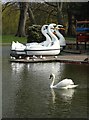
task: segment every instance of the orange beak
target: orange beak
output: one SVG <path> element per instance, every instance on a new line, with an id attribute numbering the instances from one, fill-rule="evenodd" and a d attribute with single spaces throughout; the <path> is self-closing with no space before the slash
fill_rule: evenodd
<path id="1" fill-rule="evenodd" d="M 53 34 L 56 35 L 56 32 L 54 30 Z"/>
<path id="2" fill-rule="evenodd" d="M 60 30 L 65 30 L 65 28 L 57 28 Z"/>

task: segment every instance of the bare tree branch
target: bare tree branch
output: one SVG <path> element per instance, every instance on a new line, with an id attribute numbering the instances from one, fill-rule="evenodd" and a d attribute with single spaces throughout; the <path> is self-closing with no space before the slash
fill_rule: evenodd
<path id="1" fill-rule="evenodd" d="M 15 2 L 11 3 L 13 2 L 7 2 L 7 3 L 3 5 L 2 9 L 2 13 L 7 7 L 9 7 L 15 4 Z"/>
<path id="2" fill-rule="evenodd" d="M 49 2 L 45 2 L 46 4 L 52 6 L 53 7 L 57 7 L 57 5 L 52 4 L 54 3 Z"/>
<path id="3" fill-rule="evenodd" d="M 28 12 L 31 23 L 32 24 L 36 24 L 35 18 L 33 13 L 29 5 L 28 8 Z"/>

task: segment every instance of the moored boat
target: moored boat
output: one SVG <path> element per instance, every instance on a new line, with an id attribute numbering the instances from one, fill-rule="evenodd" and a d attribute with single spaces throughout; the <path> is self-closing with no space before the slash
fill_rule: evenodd
<path id="1" fill-rule="evenodd" d="M 17 56 L 17 57 L 21 56 L 25 56 L 40 55 L 58 55 L 60 53 L 61 45 L 61 43 L 63 47 L 63 44 L 66 45 L 65 43 L 65 39 L 64 38 L 61 34 L 60 32 L 58 35 L 58 29 L 57 31 L 58 26 L 55 24 L 53 23 L 49 25 L 43 25 L 41 31 L 44 36 L 45 36 L 46 40 L 44 42 L 38 43 L 37 42 L 29 43 L 25 44 L 25 45 L 21 43 L 17 42 L 15 44 L 14 40 L 12 43 L 11 50 L 11 56 Z M 56 31 L 57 37 L 54 33 L 54 31 Z"/>
<path id="2" fill-rule="evenodd" d="M 58 55 L 60 52 L 60 42 L 57 37 L 53 34 L 53 30 L 55 29 L 56 24 L 50 24 L 48 27 L 48 34 L 52 37 L 49 39 L 52 39 L 51 42 L 48 43 L 51 44 L 46 46 L 45 44 L 44 46 L 40 44 L 38 45 L 28 46 L 27 45 L 25 50 L 27 55 Z"/>

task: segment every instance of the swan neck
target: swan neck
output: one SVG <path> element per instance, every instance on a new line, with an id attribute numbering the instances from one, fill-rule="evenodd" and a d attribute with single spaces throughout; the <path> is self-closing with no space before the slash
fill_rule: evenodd
<path id="1" fill-rule="evenodd" d="M 52 27 L 48 26 L 48 32 L 52 39 L 55 39 L 57 41 L 58 40 L 56 36 L 52 33 L 51 28 Z"/>
<path id="2" fill-rule="evenodd" d="M 52 82 L 50 86 L 50 88 L 53 88 L 54 86 L 55 77 L 53 75 L 52 80 Z"/>
<path id="3" fill-rule="evenodd" d="M 60 39 L 64 39 L 63 35 L 57 30 L 56 33 Z"/>
<path id="4" fill-rule="evenodd" d="M 41 31 L 44 36 L 45 36 L 47 41 L 51 42 L 51 39 L 47 33 L 45 29 L 44 31 L 44 27 L 42 27 Z"/>

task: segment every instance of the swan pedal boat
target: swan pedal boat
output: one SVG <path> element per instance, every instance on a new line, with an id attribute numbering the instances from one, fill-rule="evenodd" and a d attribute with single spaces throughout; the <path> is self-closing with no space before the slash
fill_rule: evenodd
<path id="1" fill-rule="evenodd" d="M 26 46 L 21 43 L 20 44 L 17 40 L 16 44 L 13 40 L 11 48 L 11 53 L 9 54 L 13 57 L 20 56 L 25 56 L 26 55 L 26 51 L 25 50 Z"/>
<path id="2" fill-rule="evenodd" d="M 58 55 L 60 52 L 61 47 L 60 46 L 60 40 L 58 40 L 57 36 L 53 34 L 53 32 L 55 28 L 56 27 L 53 27 L 57 25 L 53 23 L 47 26 L 49 27 L 47 29 L 46 27 L 47 25 L 43 25 L 42 29 L 41 30 L 43 34 L 46 38 L 45 42 L 39 43 L 27 43 L 26 45 L 22 45 L 24 44 L 17 42 L 16 44 L 13 40 L 12 44 L 11 53 L 12 56 L 16 55 L 20 56 L 21 55 L 25 55 L 29 56 L 34 55 Z M 62 35 L 60 36 L 61 35 L 57 33 L 60 37 L 61 38 L 63 42 L 65 42 L 63 39 L 65 38 L 61 37 Z"/>
<path id="3" fill-rule="evenodd" d="M 12 44 L 11 54 L 9 55 L 14 56 L 21 56 L 19 55 L 24 56 L 38 55 L 57 55 L 61 52 L 60 51 L 59 41 L 56 42 L 52 43 L 54 42 L 51 43 L 52 45 L 48 47 L 40 45 L 41 44 L 37 45 L 33 45 L 32 47 L 28 45 L 24 45 L 20 43 L 20 46 L 18 43 L 20 42 L 17 42 L 18 48 L 17 46 L 15 50 L 13 47 L 13 45 L 14 47 L 16 43 L 14 41 Z"/>
<path id="4" fill-rule="evenodd" d="M 60 53 L 60 49 L 58 48 L 59 49 L 55 48 L 50 47 L 50 48 L 45 47 L 43 48 L 35 49 L 37 48 L 31 49 L 25 49 L 26 55 L 58 55 Z"/>
<path id="5" fill-rule="evenodd" d="M 26 56 L 30 55 L 28 56 L 33 55 L 58 55 L 60 53 L 60 49 L 49 49 L 45 48 L 47 49 L 30 49 L 26 50 L 28 49 L 22 50 L 11 50 L 11 54 L 12 56 L 17 55 L 28 55 Z"/>

